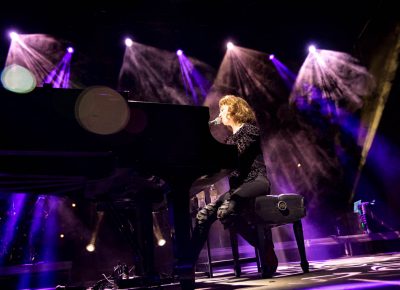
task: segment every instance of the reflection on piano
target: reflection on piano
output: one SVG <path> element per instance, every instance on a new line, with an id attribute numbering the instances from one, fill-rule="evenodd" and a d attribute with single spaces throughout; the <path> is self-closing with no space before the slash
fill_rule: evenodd
<path id="1" fill-rule="evenodd" d="M 96 96 L 92 101 L 102 100 L 101 116 L 92 113 L 86 120 L 86 128 L 78 117 L 83 114 L 76 106 L 82 95 L 82 90 L 38 88 L 27 94 L 18 94 L 2 89 L 0 91 L 0 134 L 2 138 L 0 145 L 0 194 L 19 192 L 38 194 L 74 195 L 85 198 L 106 200 L 123 193 L 119 191 L 143 192 L 156 186 L 152 184 L 153 180 L 164 180 L 168 185 L 169 191 L 167 197 L 174 246 L 175 270 L 184 288 L 192 288 L 194 278 L 188 259 L 191 221 L 189 211 L 190 194 L 193 183 L 200 178 L 198 185 L 203 187 L 207 182 L 205 176 L 211 176 L 223 169 L 232 168 L 236 163 L 237 150 L 231 145 L 226 145 L 213 138 L 208 127 L 209 111 L 206 107 L 127 101 L 128 117 L 121 130 L 105 134 L 106 130 L 96 134 L 91 131 L 91 122 L 105 115 L 111 120 L 118 117 L 107 114 L 107 99 L 110 104 L 116 99 L 112 95 Z M 97 104 L 85 103 L 88 108 Z M 107 119 L 103 124 L 108 125 Z"/>

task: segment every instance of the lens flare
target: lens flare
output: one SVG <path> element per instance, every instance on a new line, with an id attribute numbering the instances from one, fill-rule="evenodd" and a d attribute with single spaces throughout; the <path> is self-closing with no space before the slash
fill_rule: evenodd
<path id="1" fill-rule="evenodd" d="M 27 93 L 33 90 L 36 86 L 36 80 L 33 74 L 27 69 L 19 65 L 14 64 L 9 66 L 4 69 L 1 75 L 1 80 L 2 84 L 6 89 L 16 93 Z"/>

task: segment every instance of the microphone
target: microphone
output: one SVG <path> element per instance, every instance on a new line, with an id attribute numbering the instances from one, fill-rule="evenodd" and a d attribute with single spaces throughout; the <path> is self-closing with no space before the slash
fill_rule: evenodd
<path id="1" fill-rule="evenodd" d="M 217 125 L 221 124 L 221 117 L 217 116 L 219 117 L 217 117 L 213 120 L 208 122 L 209 125 Z"/>

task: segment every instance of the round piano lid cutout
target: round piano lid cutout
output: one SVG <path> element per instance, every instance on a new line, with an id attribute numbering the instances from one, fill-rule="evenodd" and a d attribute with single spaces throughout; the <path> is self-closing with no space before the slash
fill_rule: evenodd
<path id="1" fill-rule="evenodd" d="M 127 102 L 119 93 L 112 89 L 104 86 L 94 86 L 86 89 L 81 93 L 77 99 L 75 106 L 75 114 L 77 119 L 81 126 L 90 132 L 103 135 L 114 134 L 125 128 L 125 127 L 129 120 L 130 116 L 129 106 L 128 106 Z"/>

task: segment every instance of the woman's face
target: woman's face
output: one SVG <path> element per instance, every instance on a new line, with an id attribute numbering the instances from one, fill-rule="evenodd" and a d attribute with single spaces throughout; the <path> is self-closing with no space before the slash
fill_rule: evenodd
<path id="1" fill-rule="evenodd" d="M 221 119 L 222 124 L 229 126 L 231 124 L 232 120 L 228 111 L 229 107 L 228 105 L 223 105 L 220 107 L 220 111 L 219 116 Z"/>

